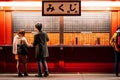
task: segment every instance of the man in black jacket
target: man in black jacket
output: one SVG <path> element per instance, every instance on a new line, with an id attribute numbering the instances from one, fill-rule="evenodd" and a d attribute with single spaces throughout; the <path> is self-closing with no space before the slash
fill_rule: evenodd
<path id="1" fill-rule="evenodd" d="M 34 36 L 34 40 L 33 45 L 35 48 L 35 59 L 37 60 L 38 66 L 38 75 L 35 76 L 40 77 L 42 77 L 42 67 L 41 62 L 43 64 L 44 70 L 44 77 L 47 77 L 49 75 L 48 68 L 46 60 L 47 59 L 45 58 L 49 56 L 47 44 L 47 40 L 48 42 L 49 40 L 47 33 L 41 30 L 42 28 L 42 24 L 38 23 L 35 25 L 35 27 L 38 33 L 35 35 Z"/>

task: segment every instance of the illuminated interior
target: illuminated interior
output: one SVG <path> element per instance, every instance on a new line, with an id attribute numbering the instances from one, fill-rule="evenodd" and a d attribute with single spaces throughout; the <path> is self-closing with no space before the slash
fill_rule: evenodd
<path id="1" fill-rule="evenodd" d="M 63 32 L 63 37 L 62 35 L 63 40 L 62 44 L 60 41 L 61 39 L 60 35 L 61 37 L 60 31 L 54 32 L 56 31 L 51 32 L 53 31 L 48 31 L 44 30 L 48 33 L 50 40 L 48 43 L 48 45 L 57 45 L 61 44 L 68 45 L 76 45 L 76 36 L 78 40 L 77 41 L 77 45 L 96 45 L 97 43 L 101 44 L 99 45 L 109 45 L 109 41 L 111 36 L 115 30 L 114 31 L 108 29 L 108 33 L 107 31 L 103 32 L 99 31 L 85 31 L 86 32 L 91 32 L 89 33 L 81 33 L 85 30 L 81 31 L 76 32 L 76 30 L 70 31 L 65 31 L 65 29 L 71 30 L 73 30 L 69 28 L 69 24 L 67 28 L 66 29 L 65 24 L 64 17 L 62 16 L 61 15 L 59 19 L 61 19 L 58 24 L 61 25 L 57 28 L 64 27 Z M 42 2 L 40 1 L 10 1 L 8 2 L 0 2 L 0 11 L 14 10 L 12 11 L 10 12 L 43 12 L 41 11 L 42 9 Z M 111 10 L 120 9 L 119 6 L 120 8 L 120 1 L 82 1 L 81 4 L 81 12 L 95 12 L 93 13 L 100 12 L 108 12 L 109 14 L 113 14 L 113 12 L 111 12 Z M 26 36 L 28 40 L 29 43 L 32 43 L 33 41 L 33 37 L 34 35 L 30 32 L 28 31 L 26 34 Z M 110 21 L 108 22 L 111 22 L 111 19 L 115 19 L 110 17 L 112 17 L 112 15 L 109 15 L 109 19 Z M 111 29 L 113 23 L 109 23 L 111 26 L 108 27 Z M 98 38 L 100 38 L 100 41 L 98 42 L 97 41 Z M 95 17 L 96 17 L 97 16 L 92 16 L 90 16 L 94 18 Z M 88 20 L 86 24 L 88 24 L 89 21 Z M 16 32 L 16 30 L 14 33 L 15 36 Z M 102 20 L 100 21 L 99 19 L 99 24 Z M 73 19 L 72 17 L 73 21 L 74 22 L 74 18 Z M 78 23 L 80 22 L 78 19 Z M 80 27 L 76 27 L 76 29 L 78 28 Z M 51 24 L 54 24 L 54 20 L 53 23 Z M 83 18 L 82 18 L 83 20 L 85 19 Z M 91 17 L 91 20 L 93 19 Z M 82 25 L 80 24 L 78 24 L 78 25 Z M 77 23 L 73 23 L 74 24 L 75 24 Z M 104 6 L 104 10 L 103 8 Z M 97 18 L 98 17 L 99 17 L 98 15 Z M 62 19 L 60 18 L 62 17 Z M 95 22 L 94 20 L 93 22 Z M 61 24 L 62 22 L 62 26 Z M 119 15 L 119 12 L 118 13 Z M 13 25 L 12 26 L 13 28 Z"/>

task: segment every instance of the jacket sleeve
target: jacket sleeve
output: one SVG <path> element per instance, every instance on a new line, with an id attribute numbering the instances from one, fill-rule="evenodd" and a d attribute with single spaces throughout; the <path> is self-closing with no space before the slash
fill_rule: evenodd
<path id="1" fill-rule="evenodd" d="M 39 41 L 37 35 L 34 35 L 34 39 L 33 44 L 34 48 L 38 43 Z"/>
<path id="2" fill-rule="evenodd" d="M 12 52 L 13 54 L 17 54 L 17 37 L 15 36 L 13 40 L 13 48 Z"/>
<path id="3" fill-rule="evenodd" d="M 49 38 L 46 32 L 46 41 L 49 41 Z"/>

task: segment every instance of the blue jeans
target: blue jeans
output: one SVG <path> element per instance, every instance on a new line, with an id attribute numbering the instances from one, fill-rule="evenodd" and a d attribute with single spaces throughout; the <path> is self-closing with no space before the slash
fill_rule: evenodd
<path id="1" fill-rule="evenodd" d="M 48 68 L 46 60 L 46 57 L 44 57 L 39 60 L 41 61 L 37 61 L 38 65 L 38 75 L 42 75 L 42 66 L 43 64 L 45 74 L 47 71 L 48 73 Z"/>
<path id="2" fill-rule="evenodd" d="M 119 62 L 120 56 L 120 52 L 114 51 L 115 57 L 115 61 L 114 68 L 116 76 L 118 76 L 119 70 Z"/>

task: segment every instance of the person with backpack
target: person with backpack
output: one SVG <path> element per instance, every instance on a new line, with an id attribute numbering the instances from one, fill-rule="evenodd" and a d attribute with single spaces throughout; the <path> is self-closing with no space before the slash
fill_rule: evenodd
<path id="1" fill-rule="evenodd" d="M 114 67 L 115 75 L 118 76 L 119 72 L 119 66 L 120 52 L 120 26 L 119 26 L 116 31 L 113 35 L 110 41 L 111 46 L 114 48 L 115 60 Z"/>
<path id="2" fill-rule="evenodd" d="M 15 55 L 15 59 L 17 62 L 16 66 L 18 74 L 18 77 L 22 77 L 23 76 L 20 69 L 20 63 L 23 63 L 24 69 L 24 76 L 28 76 L 27 69 L 27 51 L 28 53 L 27 46 L 29 45 L 26 38 L 24 37 L 25 35 L 25 31 L 21 30 L 20 30 L 14 38 L 13 41 L 13 54 Z M 24 49 L 24 47 L 25 47 L 25 48 Z"/>
<path id="3" fill-rule="evenodd" d="M 42 31 L 42 24 L 41 23 L 37 23 L 35 26 L 35 28 L 37 32 L 38 33 L 34 35 L 34 38 L 33 45 L 35 48 L 35 58 L 37 62 L 38 66 L 38 75 L 34 75 L 37 77 L 42 77 L 42 65 L 43 63 L 44 71 L 44 77 L 45 77 L 49 76 L 48 65 L 47 64 L 46 57 L 48 57 L 49 56 L 47 44 L 47 40 L 48 42 L 49 40 L 47 33 L 44 31 Z"/>

